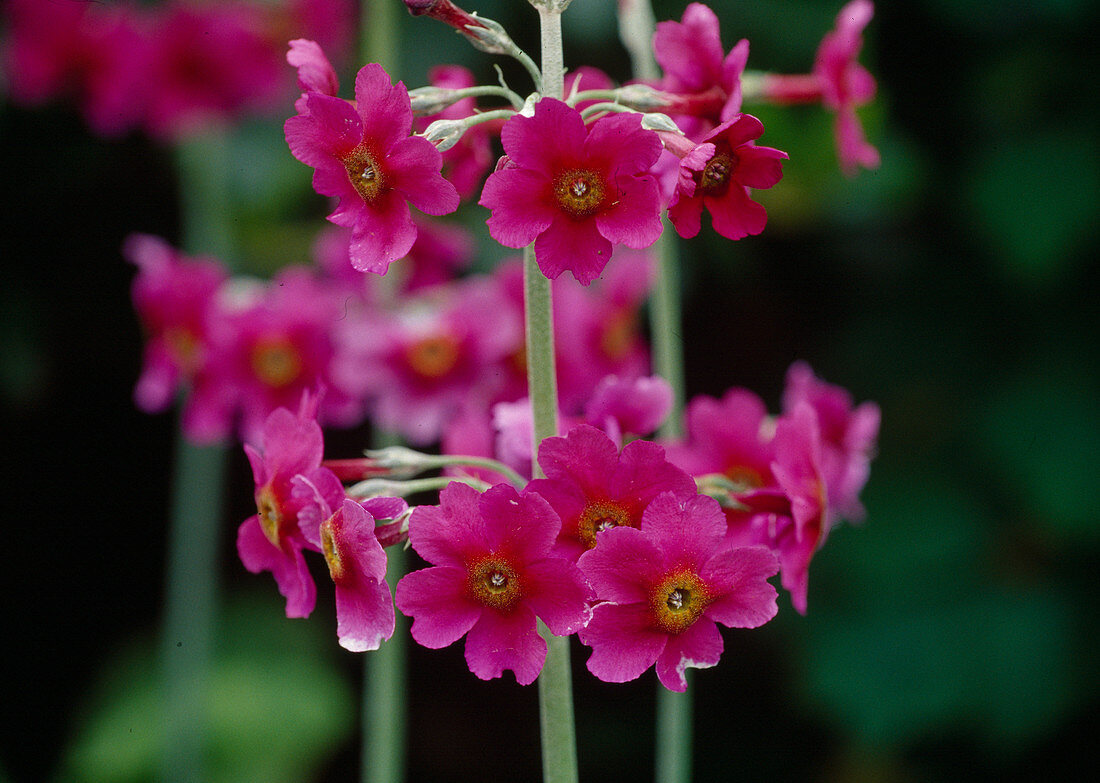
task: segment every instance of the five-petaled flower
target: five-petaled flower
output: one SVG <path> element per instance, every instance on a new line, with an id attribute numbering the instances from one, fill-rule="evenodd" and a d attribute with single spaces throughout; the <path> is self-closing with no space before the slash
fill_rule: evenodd
<path id="1" fill-rule="evenodd" d="M 430 215 L 442 215 L 456 210 L 459 200 L 458 192 L 440 173 L 442 159 L 438 150 L 424 138 L 410 135 L 412 116 L 410 99 L 403 83 L 392 84 L 380 64 L 365 65 L 356 77 L 354 104 L 334 96 L 310 90 L 310 79 L 300 79 L 307 91 L 296 105 L 302 113 L 286 120 L 285 135 L 293 155 L 315 169 L 313 184 L 316 192 L 341 199 L 338 208 L 327 218 L 332 222 L 352 229 L 350 256 L 355 268 L 384 275 L 390 263 L 409 253 L 417 234 L 407 202 Z"/>
<path id="2" fill-rule="evenodd" d="M 487 222 L 492 238 L 509 247 L 522 248 L 533 242 L 539 269 L 552 280 L 568 269 L 585 286 L 601 274 L 616 243 L 637 249 L 650 246 L 661 233 L 658 186 L 649 171 L 661 153 L 659 137 L 641 127 L 641 114 L 627 113 L 602 117 L 587 128 L 579 112 L 560 101 L 545 97 L 536 104 L 532 118 L 514 114 L 501 131 L 506 160 L 487 180 L 479 203 L 493 211 Z"/>
<path id="3" fill-rule="evenodd" d="M 492 679 L 511 669 L 520 685 L 532 683 L 541 671 L 548 647 L 536 629 L 536 615 L 556 635 L 568 635 L 582 628 L 590 617 L 588 584 L 573 563 L 550 553 L 561 523 L 546 501 L 530 491 L 520 495 L 510 485 L 498 484 L 482 494 L 465 484 L 453 482 L 440 492 L 440 505 L 416 507 L 408 524 L 411 546 L 433 566 L 406 575 L 397 586 L 396 601 L 402 612 L 414 618 L 410 633 L 418 643 L 437 650 L 467 636 L 465 656 L 471 671 L 481 679 Z"/>
<path id="4" fill-rule="evenodd" d="M 701 494 L 681 503 L 671 492 L 655 498 L 643 515 L 640 529 L 619 526 L 599 533 L 599 545 L 582 555 L 578 564 L 602 602 L 594 606 L 592 620 L 578 633 L 581 642 L 593 649 L 587 667 L 598 678 L 611 683 L 634 680 L 655 663 L 658 680 L 669 690 L 684 692 L 687 685 L 684 675 L 686 668 L 705 668 L 717 664 L 724 646 L 716 624 L 751 629 L 768 622 L 777 613 L 776 590 L 766 580 L 778 572 L 776 557 L 764 546 L 735 547 L 726 538 L 726 521 L 716 500 Z"/>

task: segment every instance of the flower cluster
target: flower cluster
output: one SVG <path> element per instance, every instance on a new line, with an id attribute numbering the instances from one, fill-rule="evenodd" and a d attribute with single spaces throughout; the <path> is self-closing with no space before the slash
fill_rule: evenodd
<path id="1" fill-rule="evenodd" d="M 23 105 L 38 105 L 65 97 L 76 100 L 91 130 L 103 136 L 117 136 L 139 127 L 157 138 L 175 140 L 246 111 L 273 112 L 291 87 L 279 60 L 285 43 L 283 29 L 310 30 L 332 50 L 343 55 L 350 47 L 349 33 L 356 5 L 350 0 L 288 0 L 276 4 L 264 2 L 207 3 L 194 0 L 177 0 L 152 6 L 131 0 L 108 3 L 7 0 L 3 10 L 7 34 L 1 52 L 9 95 Z"/>

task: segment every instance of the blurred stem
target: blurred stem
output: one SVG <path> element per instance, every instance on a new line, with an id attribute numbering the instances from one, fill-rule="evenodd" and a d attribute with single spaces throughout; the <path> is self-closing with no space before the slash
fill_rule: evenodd
<path id="1" fill-rule="evenodd" d="M 392 75 L 399 71 L 400 49 L 400 31 L 399 8 L 404 8 L 399 0 L 360 0 L 360 19 L 359 62 L 357 67 L 370 62 L 379 63 L 386 72 Z"/>
<path id="2" fill-rule="evenodd" d="M 226 445 L 197 446 L 189 442 L 182 426 L 182 413 L 177 428 L 173 473 L 162 656 L 165 696 L 166 726 L 162 779 L 170 783 L 203 780 L 203 758 L 206 746 L 207 698 L 213 624 L 218 601 L 218 554 L 222 530 L 221 509 L 226 469 Z M 228 263 L 235 257 L 228 177 L 230 156 L 228 134 L 217 128 L 181 141 L 175 149 L 180 192 L 182 247 L 190 254 L 211 254 Z"/>
<path id="3" fill-rule="evenodd" d="M 650 323 L 652 336 L 654 371 L 669 383 L 673 392 L 672 406 L 659 432 L 660 438 L 669 439 L 679 437 L 683 431 L 683 416 L 685 400 L 685 385 L 682 334 L 681 294 L 677 238 L 672 227 L 666 220 L 664 230 L 654 246 L 658 269 L 656 283 L 650 299 Z"/>
<path id="4" fill-rule="evenodd" d="M 163 648 L 165 686 L 166 730 L 162 775 L 163 781 L 185 783 L 203 779 L 203 759 L 207 735 L 206 726 L 213 618 L 216 608 L 220 513 L 225 477 L 226 449 L 224 445 L 198 446 L 189 443 L 180 427 L 176 440 L 167 577 Z"/>

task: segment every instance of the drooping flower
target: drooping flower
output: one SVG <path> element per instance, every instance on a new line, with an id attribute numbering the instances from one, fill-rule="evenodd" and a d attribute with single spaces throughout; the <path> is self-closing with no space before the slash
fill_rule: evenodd
<path id="1" fill-rule="evenodd" d="M 677 500 L 684 500 L 696 494 L 696 485 L 690 476 L 666 460 L 663 447 L 649 441 L 637 440 L 626 445 L 621 452 L 606 434 L 589 425 L 581 424 L 571 429 L 568 434 L 544 439 L 539 447 L 538 462 L 547 478 L 533 480 L 528 487 L 546 499 L 563 522 L 557 548 L 562 555 L 574 559 L 597 544 L 597 534 L 603 530 L 618 526 L 638 527 L 644 510 L 659 493 L 670 491 Z"/>
<path id="2" fill-rule="evenodd" d="M 828 505 L 838 516 L 854 521 L 862 520 L 865 512 L 858 497 L 868 478 L 880 421 L 880 409 L 874 402 L 865 402 L 854 408 L 851 395 L 844 388 L 827 383 L 816 377 L 809 365 L 803 362 L 797 362 L 788 369 L 783 397 L 783 410 L 790 413 L 801 401 L 809 404 L 816 412 L 821 431 L 821 452 L 822 470 L 828 490 Z"/>
<path id="3" fill-rule="evenodd" d="M 501 135 L 508 161 L 488 178 L 479 203 L 493 211 L 487 222 L 492 237 L 507 247 L 521 248 L 535 241 L 535 255 L 541 271 L 552 280 L 568 269 L 585 286 L 600 275 L 617 243 L 636 249 L 650 246 L 661 233 L 657 184 L 648 170 L 657 161 L 661 148 L 657 135 L 641 128 L 641 116 L 630 112 L 599 118 L 588 128 L 577 111 L 557 99 L 544 98 L 536 104 L 532 118 L 514 114 L 505 125 Z"/>
<path id="4" fill-rule="evenodd" d="M 722 236 L 734 240 L 761 233 L 766 225 L 767 215 L 765 208 L 750 198 L 750 188 L 768 189 L 782 178 L 782 161 L 790 156 L 772 147 L 757 146 L 753 142 L 762 135 L 764 128 L 759 119 L 747 114 L 737 114 L 708 133 L 697 146 L 669 132 L 662 136 L 673 153 L 681 157 L 678 183 L 668 206 L 669 218 L 682 238 L 691 238 L 699 233 L 704 205 L 711 216 L 713 229 Z"/>
<path id="5" fill-rule="evenodd" d="M 407 509 L 405 502 L 396 498 L 373 498 L 361 503 L 344 496 L 343 487 L 332 473 L 322 470 L 316 477 L 317 483 L 299 475 L 293 479 L 293 497 L 308 499 L 299 513 L 299 525 L 306 540 L 323 553 L 334 585 L 337 617 L 337 634 L 340 645 L 354 653 L 377 649 L 383 640 L 391 638 L 395 625 L 393 600 L 385 578 L 387 559 L 375 531 L 376 519 L 397 517 Z"/>
<path id="6" fill-rule="evenodd" d="M 658 376 L 630 379 L 622 379 L 612 375 L 604 378 L 597 387 L 585 410 L 585 417 L 587 422 L 603 430 L 617 445 L 621 445 L 625 436 L 645 436 L 655 431 L 667 415 L 672 406 L 673 392 L 669 382 Z"/>
<path id="7" fill-rule="evenodd" d="M 407 202 L 428 214 L 441 215 L 454 211 L 460 202 L 456 189 L 439 174 L 442 161 L 439 151 L 424 138 L 410 135 L 412 116 L 410 99 L 403 83 L 391 84 L 389 77 L 379 64 L 364 65 L 356 79 L 354 105 L 337 97 L 310 90 L 295 104 L 301 113 L 287 120 L 285 127 L 286 140 L 296 158 L 315 169 L 313 184 L 316 192 L 341 199 L 336 210 L 327 218 L 332 222 L 352 229 L 350 256 L 355 268 L 384 275 L 391 262 L 408 254 L 417 234 Z"/>
<path id="8" fill-rule="evenodd" d="M 545 500 L 530 491 L 520 494 L 507 484 L 496 485 L 481 495 L 470 486 L 452 481 L 440 494 L 440 505 L 416 507 L 408 524 L 411 546 L 433 566 L 406 575 L 397 586 L 396 601 L 401 611 L 413 618 L 411 634 L 419 644 L 436 650 L 467 636 L 465 656 L 471 672 L 483 680 L 500 677 L 505 669 L 513 670 L 519 685 L 535 681 L 545 660 L 547 646 L 536 630 L 536 616 L 556 635 L 568 635 L 583 627 L 591 615 L 588 586 L 576 565 L 550 553 L 561 523 Z"/>
<path id="9" fill-rule="evenodd" d="M 718 503 L 712 498 L 698 495 L 682 501 L 669 492 L 657 496 L 643 512 L 640 529 L 619 526 L 599 533 L 599 545 L 582 555 L 578 564 L 602 602 L 594 606 L 592 620 L 577 635 L 593 651 L 586 666 L 597 678 L 611 683 L 634 680 L 655 663 L 658 679 L 668 690 L 686 691 L 685 669 L 713 667 L 719 661 L 724 645 L 716 624 L 740 628 L 755 628 L 771 620 L 777 612 L 776 591 L 766 580 L 778 571 L 776 557 L 765 547 L 735 547 L 726 539 L 726 522 Z"/>
<path id="10" fill-rule="evenodd" d="M 838 13 L 834 29 L 825 36 L 819 46 L 811 74 L 767 74 L 762 81 L 761 90 L 764 97 L 781 105 L 821 101 L 825 107 L 835 112 L 834 132 L 841 169 L 848 176 L 854 175 L 860 168 L 877 168 L 880 164 L 880 156 L 876 148 L 867 141 L 855 110 L 873 99 L 876 91 L 875 78 L 857 61 L 864 42 L 861 34 L 873 16 L 874 8 L 871 0 L 850 0 Z"/>
<path id="11" fill-rule="evenodd" d="M 244 448 L 253 471 L 257 513 L 244 521 L 238 529 L 237 550 L 243 564 L 251 572 L 271 571 L 281 593 L 287 599 L 286 610 L 287 617 L 308 617 L 314 608 L 316 588 L 302 553 L 304 549 L 320 549 L 304 538 L 297 516 L 308 500 L 293 493 L 293 478 L 300 474 L 317 486 L 332 486 L 333 479 L 322 476 L 328 470 L 321 467 L 323 435 L 316 421 L 317 396 L 305 394 L 296 414 L 284 408 L 274 410 L 264 423 L 259 450 L 246 444 Z"/>

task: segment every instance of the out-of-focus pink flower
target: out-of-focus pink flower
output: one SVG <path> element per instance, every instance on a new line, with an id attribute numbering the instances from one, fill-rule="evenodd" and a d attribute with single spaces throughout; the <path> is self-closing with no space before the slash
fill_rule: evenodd
<path id="1" fill-rule="evenodd" d="M 332 482 L 323 475 L 328 470 L 321 467 L 323 436 L 316 419 L 317 396 L 305 394 L 296 414 L 283 407 L 273 411 L 263 424 L 259 450 L 247 444 L 244 448 L 254 475 L 257 513 L 243 522 L 238 530 L 237 549 L 243 564 L 251 572 L 271 571 L 281 593 L 287 598 L 286 611 L 287 617 L 308 617 L 315 605 L 316 588 L 302 553 L 303 549 L 319 549 L 304 538 L 299 525 L 298 514 L 308 500 L 293 493 L 293 478 L 300 474 L 315 484 L 330 486 Z"/>
<path id="2" fill-rule="evenodd" d="M 522 322 L 511 308 L 500 304 L 499 289 L 475 277 L 445 288 L 431 290 L 420 298 L 405 300 L 399 312 L 370 314 L 348 337 L 357 362 L 349 366 L 348 384 L 358 384 L 362 394 L 369 399 L 374 419 L 382 426 L 403 434 L 412 444 L 425 445 L 439 439 L 448 420 L 465 404 L 480 401 L 487 406 L 504 381 L 503 365 L 522 331 Z"/>
<path id="3" fill-rule="evenodd" d="M 144 123 L 148 132 L 159 139 L 175 140 L 205 129 L 212 123 L 224 122 L 244 111 L 268 111 L 276 106 L 287 86 L 278 51 L 271 48 L 263 33 L 264 20 L 257 6 L 236 3 L 201 5 L 174 1 L 158 11 L 150 34 L 156 43 L 148 70 L 150 87 Z"/>
<path id="4" fill-rule="evenodd" d="M 667 132 L 662 138 L 671 139 L 671 151 L 682 156 L 677 187 L 668 205 L 669 218 L 681 236 L 687 238 L 695 237 L 700 230 L 703 207 L 710 212 L 714 230 L 722 236 L 734 240 L 761 233 L 766 225 L 767 216 L 765 208 L 750 198 L 750 188 L 767 189 L 777 183 L 782 176 L 782 160 L 787 159 L 787 154 L 774 148 L 758 146 L 753 143 L 763 132 L 763 124 L 756 118 L 747 114 L 737 114 L 707 134 L 699 145 L 693 145 L 682 137 Z"/>
<path id="5" fill-rule="evenodd" d="M 351 360 L 337 331 L 347 317 L 344 300 L 334 288 L 316 279 L 310 271 L 302 268 L 288 268 L 281 272 L 250 304 L 240 307 L 229 316 L 233 335 L 233 347 L 226 352 L 221 382 L 236 393 L 241 419 L 240 427 L 246 441 L 251 438 L 267 415 L 277 407 L 286 407 L 306 390 L 320 388 L 325 390 L 320 409 L 320 420 L 341 426 L 350 426 L 362 419 L 364 403 L 357 392 L 349 387 L 346 364 Z"/>
<path id="6" fill-rule="evenodd" d="M 654 37 L 654 54 L 665 75 L 659 87 L 680 99 L 666 110 L 671 114 L 699 117 L 711 124 L 728 120 L 740 111 L 742 99 L 741 76 L 747 62 L 749 47 L 748 40 L 742 39 L 725 55 L 721 42 L 718 17 L 707 5 L 692 2 L 686 8 L 680 22 L 668 21 L 658 23 Z M 693 138 L 708 127 L 693 124 L 685 129 Z"/>
<path id="7" fill-rule="evenodd" d="M 467 636 L 465 655 L 471 672 L 483 680 L 500 677 L 506 668 L 513 671 L 519 684 L 529 684 L 537 678 L 546 657 L 546 644 L 536 629 L 536 616 L 557 636 L 569 635 L 585 625 L 592 613 L 586 604 L 591 592 L 576 565 L 550 553 L 561 523 L 546 501 L 530 491 L 521 495 L 508 485 L 498 484 L 481 495 L 469 486 L 457 482 L 449 484 L 440 494 L 440 505 L 416 507 L 408 524 L 411 546 L 433 566 L 406 575 L 397 586 L 396 601 L 401 611 L 413 618 L 411 634 L 419 644 L 436 650 Z"/>
<path id="8" fill-rule="evenodd" d="M 493 238 L 508 247 L 521 248 L 535 241 L 535 254 L 541 271 L 552 280 L 568 269 L 584 286 L 600 275 L 616 244 L 638 249 L 648 247 L 661 233 L 657 184 L 648 170 L 657 161 L 661 148 L 657 135 L 641 128 L 641 115 L 630 113 L 599 118 L 588 129 L 578 111 L 555 99 L 545 97 L 536 104 L 533 118 L 516 114 L 505 124 L 501 137 L 509 161 L 488 177 L 480 203 L 493 211 L 487 222 Z"/>
<path id="9" fill-rule="evenodd" d="M 143 370 L 135 390 L 135 402 L 145 412 L 158 412 L 170 407 L 181 386 L 189 385 L 207 364 L 214 341 L 217 293 L 228 277 L 225 267 L 214 259 L 191 259 L 182 255 L 161 238 L 136 233 L 126 240 L 122 253 L 140 270 L 131 287 L 134 306 L 146 335 Z"/>
<path id="10" fill-rule="evenodd" d="M 585 408 L 585 420 L 607 433 L 619 447 L 626 436 L 644 437 L 655 431 L 667 415 L 672 406 L 673 392 L 669 382 L 658 376 L 629 379 L 621 379 L 614 375 L 603 378 Z"/>
<path id="11" fill-rule="evenodd" d="M 435 147 L 423 137 L 411 136 L 412 112 L 408 94 L 402 82 L 393 85 L 385 71 L 378 64 L 368 64 L 360 70 L 355 83 L 356 104 L 319 92 L 308 92 L 296 104 L 300 114 L 285 121 L 285 135 L 291 151 L 299 160 L 315 169 L 313 184 L 316 192 L 341 199 L 337 208 L 327 219 L 352 230 L 350 257 L 355 268 L 384 275 L 390 263 L 408 254 L 418 233 L 411 217 L 408 201 L 427 214 L 440 215 L 455 211 L 459 202 L 458 192 L 440 174 L 442 159 Z"/>
<path id="12" fill-rule="evenodd" d="M 865 512 L 859 500 L 859 495 L 869 476 L 871 459 L 874 453 L 880 422 L 880 409 L 874 402 L 865 402 L 854 408 L 850 393 L 842 388 L 825 382 L 816 377 L 809 365 L 803 362 L 796 362 L 788 370 L 783 398 L 783 410 L 790 413 L 801 402 L 809 404 L 815 410 L 821 429 L 821 462 L 828 493 L 828 506 L 839 516 L 854 521 L 861 521 Z"/>
<path id="13" fill-rule="evenodd" d="M 354 653 L 377 649 L 383 640 L 391 637 L 396 624 L 392 597 L 385 581 L 386 557 L 375 531 L 376 518 L 392 518 L 406 511 L 405 501 L 395 498 L 374 498 L 360 503 L 344 495 L 343 488 L 333 474 L 322 468 L 313 481 L 302 475 L 294 476 L 292 495 L 306 500 L 299 514 L 299 525 L 306 540 L 323 553 L 335 586 L 338 638 L 341 645 Z"/>
<path id="14" fill-rule="evenodd" d="M 767 74 L 762 82 L 762 94 L 769 100 L 782 104 L 813 102 L 821 101 L 825 107 L 836 113 L 834 129 L 840 165 L 846 175 L 853 176 L 860 167 L 871 169 L 880 166 L 880 156 L 876 148 L 867 141 L 855 110 L 873 99 L 876 91 L 875 78 L 857 61 L 864 41 L 861 34 L 873 16 L 874 8 L 871 0 L 851 0 L 838 13 L 835 27 L 823 39 L 818 49 L 812 74 Z"/>
<path id="15" fill-rule="evenodd" d="M 38 0 L 8 0 L 3 9 L 6 32 L 2 50 L 3 69 L 9 93 L 15 102 L 26 105 L 38 105 L 63 97 L 75 97 L 92 131 L 107 136 L 116 136 L 133 128 L 141 120 L 147 98 L 149 61 L 152 54 L 146 20 L 131 3 L 100 4 L 71 2 L 61 3 Z"/>
<path id="16" fill-rule="evenodd" d="M 533 480 L 528 487 L 546 499 L 561 518 L 562 524 L 557 551 L 573 560 L 597 544 L 597 535 L 600 531 L 619 526 L 638 527 L 644 510 L 658 494 L 669 491 L 680 501 L 696 495 L 696 485 L 690 476 L 666 460 L 663 448 L 655 443 L 639 440 L 629 443 L 620 451 L 606 434 L 589 425 L 582 424 L 572 428 L 566 436 L 545 438 L 540 445 L 538 462 L 547 478 Z"/>
<path id="17" fill-rule="evenodd" d="M 592 620 L 579 633 L 580 641 L 593 649 L 587 667 L 599 679 L 613 683 L 634 680 L 655 663 L 658 680 L 671 691 L 686 691 L 685 669 L 716 666 L 724 646 L 716 624 L 740 628 L 755 628 L 771 620 L 777 612 L 776 591 L 766 580 L 777 572 L 776 558 L 766 547 L 735 547 L 727 540 L 725 520 L 717 501 L 703 495 L 682 500 L 669 492 L 657 496 L 642 514 L 640 529 L 617 527 L 600 533 L 598 546 L 582 555 L 578 564 L 602 602 L 594 606 Z"/>

